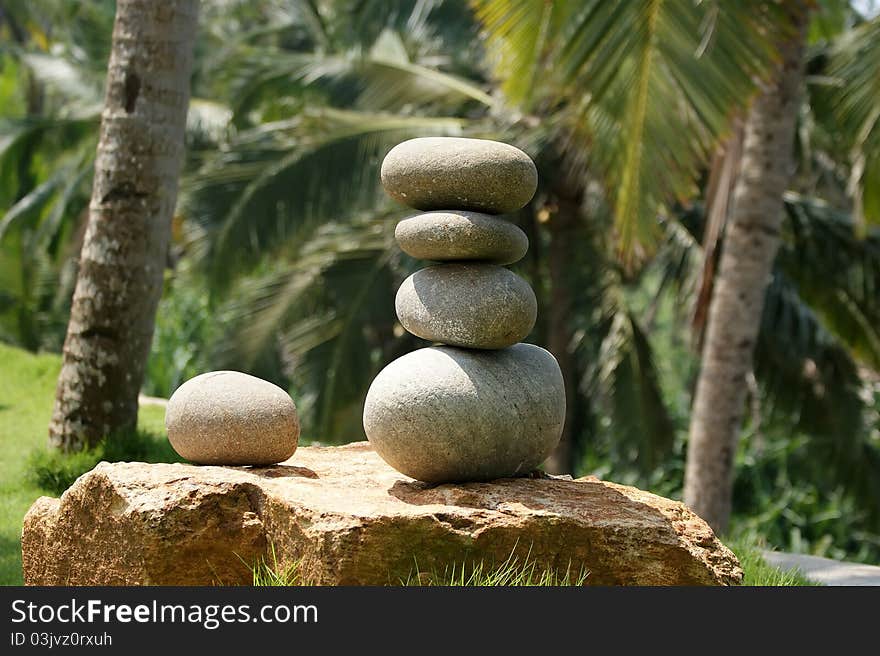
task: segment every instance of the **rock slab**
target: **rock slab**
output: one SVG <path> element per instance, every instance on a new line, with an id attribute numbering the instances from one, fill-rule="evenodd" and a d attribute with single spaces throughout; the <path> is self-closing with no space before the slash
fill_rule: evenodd
<path id="1" fill-rule="evenodd" d="M 593 479 L 507 479 L 488 483 L 430 486 L 413 481 L 390 468 L 364 442 L 341 447 L 300 447 L 293 463 L 253 469 L 170 464 L 102 463 L 81 478 L 58 499 L 40 497 L 25 516 L 22 539 L 24 577 L 27 585 L 183 585 L 250 584 L 252 575 L 244 563 L 266 556 L 271 543 L 282 566 L 299 561 L 306 582 L 320 584 L 396 584 L 412 575 L 415 558 L 423 572 L 441 571 L 453 563 L 482 561 L 502 563 L 515 551 L 523 559 L 527 552 L 538 568 L 586 568 L 586 584 L 623 585 L 712 585 L 740 583 L 742 572 L 734 555 L 716 539 L 709 526 L 682 504 L 632 488 Z"/>

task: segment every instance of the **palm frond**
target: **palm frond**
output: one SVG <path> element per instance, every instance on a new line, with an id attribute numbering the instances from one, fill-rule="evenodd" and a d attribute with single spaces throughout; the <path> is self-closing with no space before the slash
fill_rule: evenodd
<path id="1" fill-rule="evenodd" d="M 505 2 L 475 1 L 477 19 L 481 21 L 488 39 L 488 52 L 494 73 L 501 83 L 501 89 L 505 96 L 527 111 L 531 111 L 533 102 L 541 95 L 536 93 L 536 87 L 542 87 L 549 82 L 538 78 L 540 74 L 546 74 L 547 58 L 552 55 L 550 39 L 557 35 L 574 10 L 574 3 L 564 2 L 532 2 L 528 0 Z"/>
<path id="2" fill-rule="evenodd" d="M 853 212 L 857 227 L 865 222 L 880 223 L 880 16 L 866 23 L 845 33 L 832 49 L 830 63 L 827 74 L 835 83 L 828 91 L 833 114 L 835 134 L 849 146 L 851 162 L 849 191 L 854 201 Z"/>
<path id="3" fill-rule="evenodd" d="M 856 365 L 845 348 L 825 328 L 820 320 L 799 295 L 797 289 L 784 273 L 777 269 L 768 289 L 755 357 L 756 375 L 767 393 L 767 400 L 774 411 L 791 416 L 804 431 L 816 435 L 833 436 L 842 441 L 858 436 L 861 432 L 863 404 L 859 396 L 861 385 Z"/>
<path id="4" fill-rule="evenodd" d="M 280 97 L 292 108 L 299 108 L 305 97 L 320 99 L 322 103 L 341 107 L 354 105 L 362 109 L 385 112 L 439 106 L 458 106 L 470 101 L 489 108 L 494 105 L 495 100 L 478 85 L 462 77 L 410 59 L 398 34 L 386 31 L 370 49 L 355 48 L 341 53 L 281 53 L 268 49 L 247 52 L 244 56 L 229 62 L 232 91 L 236 101 L 233 107 L 237 121 L 241 125 L 250 112 L 263 105 L 270 106 Z"/>
<path id="5" fill-rule="evenodd" d="M 64 182 L 67 171 L 61 169 L 48 179 L 41 183 L 9 209 L 0 221 L 0 240 L 2 240 L 6 233 L 13 227 L 16 222 L 25 221 L 39 215 L 50 201 L 58 189 L 62 187 Z"/>
<path id="6" fill-rule="evenodd" d="M 401 38 L 397 33 L 386 30 L 373 46 L 368 55 L 358 61 L 358 71 L 367 86 L 358 99 L 358 105 L 388 111 L 407 105 L 416 107 L 439 104 L 460 104 L 464 100 L 471 100 L 490 108 L 495 105 L 495 100 L 477 85 L 467 80 L 432 67 L 425 66 L 410 60 Z"/>
<path id="7" fill-rule="evenodd" d="M 867 228 L 863 237 L 855 235 L 853 216 L 836 210 L 821 202 L 793 194 L 786 194 L 786 209 L 787 219 L 784 243 L 778 257 L 778 266 L 797 286 L 800 295 L 822 319 L 822 323 L 857 355 L 859 359 L 875 369 L 880 368 L 880 230 L 875 227 Z"/>
<path id="8" fill-rule="evenodd" d="M 63 112 L 73 117 L 80 115 L 93 115 L 99 112 L 103 94 L 103 75 L 94 73 L 83 67 L 79 66 L 62 56 L 30 51 L 21 55 L 22 60 L 38 81 L 52 91 L 59 94 L 64 99 Z"/>
<path id="9" fill-rule="evenodd" d="M 63 220 L 81 209 L 82 203 L 72 209 L 71 204 L 77 192 L 82 192 L 84 179 L 90 174 L 94 153 L 94 144 L 88 132 L 81 133 L 77 130 L 74 135 L 80 140 L 59 153 L 52 153 L 55 157 L 52 170 L 44 180 L 28 191 L 0 217 L 0 242 L 9 231 L 24 225 L 39 236 L 34 243 L 34 248 L 47 246 L 59 231 Z M 7 151 L 0 149 L 0 159 L 21 153 L 27 159 L 44 155 L 34 150 L 16 148 L 14 140 Z M 48 206 L 52 208 L 50 213 L 45 211 Z M 32 138 L 25 136 L 24 141 Z"/>
<path id="10" fill-rule="evenodd" d="M 700 169 L 707 161 L 715 143 L 728 132 L 732 117 L 743 108 L 754 90 L 754 78 L 765 73 L 775 56 L 773 46 L 781 21 L 770 15 L 778 9 L 761 2 L 629 2 L 537 3 L 526 0 L 475 0 L 478 14 L 484 21 L 491 51 L 499 52 L 528 72 L 535 66 L 535 58 L 563 74 L 555 77 L 549 69 L 539 90 L 544 105 L 555 109 L 564 129 L 576 136 L 569 148 L 586 152 L 603 177 L 614 208 L 620 247 L 627 254 L 637 246 L 652 247 L 660 233 L 656 220 L 674 200 L 693 196 Z M 525 86 L 504 79 L 513 73 L 502 65 L 496 70 L 515 105 L 530 99 Z"/>
<path id="11" fill-rule="evenodd" d="M 790 193 L 785 195 L 786 220 L 784 224 L 783 241 L 766 296 L 755 357 L 755 372 L 768 412 L 820 441 L 837 440 L 842 450 L 858 451 L 864 442 L 864 385 L 859 376 L 859 361 L 875 368 L 878 325 L 877 314 L 878 236 L 857 239 L 853 231 L 851 217 L 814 200 Z M 680 213 L 681 222 L 667 224 L 667 238 L 654 261 L 664 279 L 663 286 L 670 286 L 676 295 L 692 295 L 701 264 L 700 243 L 704 222 L 704 209 L 696 205 Z"/>
<path id="12" fill-rule="evenodd" d="M 619 306 L 608 310 L 607 331 L 598 351 L 595 377 L 587 383 L 586 391 L 602 413 L 610 419 L 619 448 L 628 451 L 630 460 L 637 463 L 644 472 L 650 471 L 670 453 L 675 435 L 674 426 L 664 401 L 651 347 L 647 335 L 628 308 Z"/>
<path id="13" fill-rule="evenodd" d="M 841 343 L 828 332 L 784 274 L 777 270 L 768 289 L 756 353 L 756 374 L 767 392 L 771 411 L 810 437 L 805 444 L 813 462 L 822 462 L 824 471 L 831 473 L 832 480 L 843 481 L 847 492 L 867 502 L 864 506 L 876 519 L 880 510 L 875 502 L 880 496 L 880 449 L 865 423 L 866 409 L 865 381 L 861 379 L 857 366 Z"/>
<path id="14" fill-rule="evenodd" d="M 349 217 L 374 209 L 384 199 L 377 181 L 381 158 L 400 140 L 423 134 L 456 134 L 462 130 L 461 119 L 404 117 L 323 110 L 302 121 L 285 122 L 260 128 L 257 134 L 244 133 L 237 139 L 242 149 L 237 151 L 235 143 L 185 184 L 185 205 L 202 226 L 203 256 L 215 281 L 222 286 L 230 274 L 260 253 L 282 244 L 293 234 L 302 236 L 321 222 Z M 295 189 L 300 196 L 291 198 L 290 191 Z"/>
<path id="15" fill-rule="evenodd" d="M 390 329 L 383 338 L 374 333 L 376 326 L 386 325 L 393 316 L 393 283 L 389 268 L 391 258 L 397 254 L 393 239 L 393 222 L 382 216 L 368 220 L 325 224 L 312 235 L 282 267 L 276 263 L 265 273 L 244 279 L 229 291 L 229 299 L 220 309 L 225 331 L 215 348 L 215 358 L 220 362 L 236 362 L 264 375 L 278 374 L 260 368 L 267 355 L 285 364 L 283 373 L 295 388 L 306 431 L 324 441 L 346 441 L 357 438 L 362 432 L 353 417 L 359 418 L 358 409 L 370 380 L 384 360 L 374 352 L 388 346 L 384 342 L 395 337 Z"/>

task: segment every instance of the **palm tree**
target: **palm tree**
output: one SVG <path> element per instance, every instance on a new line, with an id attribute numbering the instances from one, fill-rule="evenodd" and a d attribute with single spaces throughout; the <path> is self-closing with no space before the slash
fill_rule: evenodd
<path id="1" fill-rule="evenodd" d="M 751 108 L 745 126 L 739 175 L 733 198 L 733 209 L 726 229 L 719 273 L 709 310 L 709 319 L 692 414 L 684 494 L 685 501 L 718 532 L 726 531 L 730 517 L 734 459 L 748 386 L 746 378 L 752 368 L 752 356 L 758 335 L 765 293 L 779 244 L 783 205 L 782 191 L 787 189 L 793 167 L 793 145 L 804 76 L 804 55 L 808 14 L 806 5 L 791 3 L 791 33 L 780 46 L 781 60 L 777 73 L 761 92 Z"/>
<path id="2" fill-rule="evenodd" d="M 177 0 L 165 4 L 162 12 L 138 0 L 118 0 L 87 229 L 83 243 L 53 415 L 49 428 L 50 442 L 65 450 L 78 450 L 112 434 L 133 429 L 137 421 L 138 396 L 149 351 L 168 249 L 171 217 L 175 207 L 177 180 L 183 158 L 183 143 L 198 3 L 194 0 Z"/>
<path id="3" fill-rule="evenodd" d="M 567 3 L 539 3 L 488 1 L 476 3 L 490 39 L 500 53 L 495 61 L 515 64 L 516 75 L 499 68 L 507 95 L 527 108 L 540 107 L 540 98 L 549 96 L 556 121 L 566 115 L 567 106 L 577 108 L 568 145 L 580 143 L 612 189 L 607 196 L 614 208 L 622 252 L 631 247 L 649 248 L 657 231 L 652 219 L 658 214 L 671 218 L 662 201 L 672 196 L 687 197 L 686 185 L 707 162 L 715 139 L 725 134 L 743 101 L 750 97 L 748 81 L 736 77 L 749 67 L 755 73 L 772 62 L 767 46 L 790 32 L 791 17 L 778 7 L 712 5 L 684 7 L 675 3 L 584 3 L 581 15 Z M 733 343 L 750 353 L 760 322 L 760 311 L 775 249 L 771 238 L 763 269 L 754 274 L 761 282 L 756 289 L 736 289 L 735 299 L 746 293 L 755 312 L 738 317 L 755 327 L 748 345 L 743 339 Z M 863 102 L 850 102 L 847 106 L 850 115 L 857 107 L 862 111 L 849 119 L 861 127 L 864 135 L 877 124 Z M 695 470 L 710 473 L 724 457 L 717 451 L 701 460 L 691 458 L 691 481 Z M 856 161 L 872 161 L 865 135 L 858 143 Z M 740 418 L 746 382 L 742 375 L 738 399 L 729 400 Z M 799 105 L 788 105 L 788 135 L 792 134 Z M 692 29 L 689 36 L 678 32 L 688 26 L 712 26 L 709 30 Z M 715 486 L 729 499 L 729 479 Z M 717 403 L 705 405 L 705 414 L 716 412 L 721 406 Z M 781 209 L 783 186 L 776 187 L 777 207 Z M 707 368 L 702 380 L 720 380 Z M 724 36 L 740 39 L 740 45 L 725 43 Z M 755 191 L 740 177 L 742 192 Z M 778 148 L 779 133 L 769 137 Z M 740 95 L 738 99 L 727 95 L 734 88 Z M 872 88 L 860 66 L 862 81 Z M 541 67 L 545 61 L 553 62 L 550 70 Z M 870 48 L 862 36 L 860 49 Z M 726 435 L 738 432 L 738 422 Z M 771 220 L 778 225 L 780 212 Z M 652 166 L 643 167 L 649 156 Z M 707 506 L 700 509 L 712 516 Z"/>
<path id="4" fill-rule="evenodd" d="M 877 120 L 880 110 L 876 72 L 880 67 L 880 52 L 874 39 L 880 28 L 876 19 L 841 35 L 837 42 L 811 58 L 810 68 L 823 75 L 812 86 L 808 106 L 803 110 L 797 98 L 802 87 L 808 6 L 792 5 L 793 31 L 782 47 L 783 59 L 778 76 L 763 92 L 749 114 L 731 215 L 727 223 L 720 273 L 711 302 L 701 371 L 694 400 L 685 491 L 685 499 L 718 530 L 726 530 L 731 509 L 732 467 L 747 390 L 746 377 L 752 369 L 752 354 L 760 327 L 762 307 L 772 307 L 764 292 L 773 266 L 782 216 L 782 193 L 795 167 L 795 139 L 798 116 L 809 117 L 801 124 L 799 149 L 802 159 L 798 184 L 811 183 L 837 202 L 843 204 L 840 167 L 829 166 L 828 161 L 848 162 L 849 178 L 846 190 L 853 199 L 854 228 L 864 232 L 864 221 L 880 221 L 880 208 L 872 183 L 880 174 L 876 152 L 880 130 Z M 842 335 L 868 363 L 875 360 L 852 324 L 875 304 L 867 299 L 861 303 L 839 303 L 822 317 L 825 324 Z M 850 267 L 839 263 L 822 274 L 840 280 L 835 271 L 850 271 Z M 830 414 L 847 416 L 847 406 L 829 410 Z M 812 151 L 824 149 L 825 160 L 811 157 Z M 828 302 L 828 295 L 821 299 L 813 296 L 810 302 Z M 812 133 L 814 144 L 802 137 Z M 805 129 L 811 121 L 817 125 L 810 131 Z"/>
<path id="5" fill-rule="evenodd" d="M 0 250 L 4 266 L 0 266 L 0 339 L 33 350 L 60 351 L 63 343 L 93 182 L 94 162 L 115 10 L 115 0 L 36 0 L 28 3 L 7 3 L 0 18 L 0 38 L 8 32 L 21 34 L 0 43 L 0 62 L 6 87 L 15 89 L 19 76 L 27 78 L 23 94 L 12 94 L 0 110 L 0 206 L 6 211 L 0 219 Z M 187 122 L 187 139 L 191 161 L 198 161 L 200 150 L 214 150 L 229 121 L 229 108 L 202 96 L 191 97 Z M 203 12 L 212 30 L 204 32 L 196 56 L 196 83 L 205 76 L 200 65 L 207 58 L 199 53 L 213 53 L 228 41 L 228 35 L 216 29 L 221 12 L 225 22 L 235 22 L 236 13 L 223 12 L 219 6 L 208 5 Z M 36 109 L 30 99 L 34 94 L 42 99 Z"/>

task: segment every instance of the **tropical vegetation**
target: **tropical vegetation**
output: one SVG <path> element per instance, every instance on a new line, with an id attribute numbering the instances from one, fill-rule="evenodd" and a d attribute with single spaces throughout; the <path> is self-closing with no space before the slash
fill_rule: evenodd
<path id="1" fill-rule="evenodd" d="M 399 140 L 427 134 L 456 134 L 500 139 L 519 145 L 536 159 L 541 181 L 536 199 L 513 218 L 529 235 L 531 251 L 516 268 L 538 293 L 540 322 L 530 339 L 551 349 L 565 371 L 569 396 L 565 442 L 549 464 L 554 470 L 593 473 L 680 498 L 694 392 L 742 149 L 742 133 L 755 93 L 773 76 L 787 31 L 782 2 L 536 2 L 529 0 L 323 0 L 238 2 L 202 3 L 186 138 L 188 150 L 144 392 L 167 397 L 186 378 L 205 369 L 236 368 L 280 383 L 296 398 L 307 438 L 329 444 L 361 439 L 360 410 L 367 384 L 383 365 L 420 344 L 397 324 L 392 302 L 397 285 L 419 265 L 395 248 L 393 226 L 407 211 L 385 199 L 377 182 L 380 159 Z M 734 451 L 732 534 L 759 536 L 773 547 L 880 562 L 880 232 L 880 19 L 862 15 L 847 2 L 814 2 L 804 49 L 805 89 L 793 127 L 792 180 L 780 193 L 779 244 L 757 321 L 753 366 L 747 361 L 745 416 Z M 0 339 L 34 351 L 59 351 L 63 340 L 87 208 L 113 14 L 112 1 L 0 3 L 0 281 Z"/>

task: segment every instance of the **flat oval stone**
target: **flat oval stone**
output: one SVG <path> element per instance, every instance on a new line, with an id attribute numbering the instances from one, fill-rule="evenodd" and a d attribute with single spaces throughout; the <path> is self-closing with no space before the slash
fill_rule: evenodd
<path id="1" fill-rule="evenodd" d="M 396 226 L 395 237 L 402 250 L 415 258 L 440 261 L 471 260 L 485 261 L 500 265 L 513 263 L 521 259 L 527 251 L 529 243 L 526 235 L 520 228 L 508 221 L 484 213 L 461 211 L 438 211 L 420 214 L 403 220 Z"/>
<path id="2" fill-rule="evenodd" d="M 553 450 L 561 436 L 565 415 L 565 396 L 562 374 L 554 357 L 548 351 L 534 345 L 521 343 L 498 351 L 477 351 L 443 346 L 420 349 L 395 360 L 381 371 L 372 383 L 365 401 L 364 428 L 372 447 L 392 467 L 410 477 L 431 483 L 487 480 L 526 475 L 540 465 Z"/>
<path id="3" fill-rule="evenodd" d="M 537 170 L 531 158 L 521 150 L 510 145 L 490 140 L 450 137 L 428 137 L 408 140 L 394 147 L 386 156 L 381 166 L 381 181 L 387 193 L 394 199 L 411 207 L 422 210 L 452 209 L 469 210 L 498 214 L 516 211 L 526 205 L 532 198 L 537 188 Z"/>
<path id="4" fill-rule="evenodd" d="M 417 271 L 404 281 L 397 293 L 395 305 L 398 317 L 406 331 L 424 339 L 462 347 L 485 349 L 500 349 L 519 342 L 530 333 L 536 321 L 537 305 L 535 294 L 527 282 L 506 268 L 488 264 L 440 264 Z"/>
<path id="5" fill-rule="evenodd" d="M 300 429 L 296 407 L 290 396 L 281 388 L 265 380 L 236 371 L 216 371 L 199 375 L 185 382 L 174 392 L 167 405 L 165 422 L 169 440 L 176 452 L 184 458 L 198 464 L 215 465 L 270 465 L 289 459 L 296 450 Z"/>

